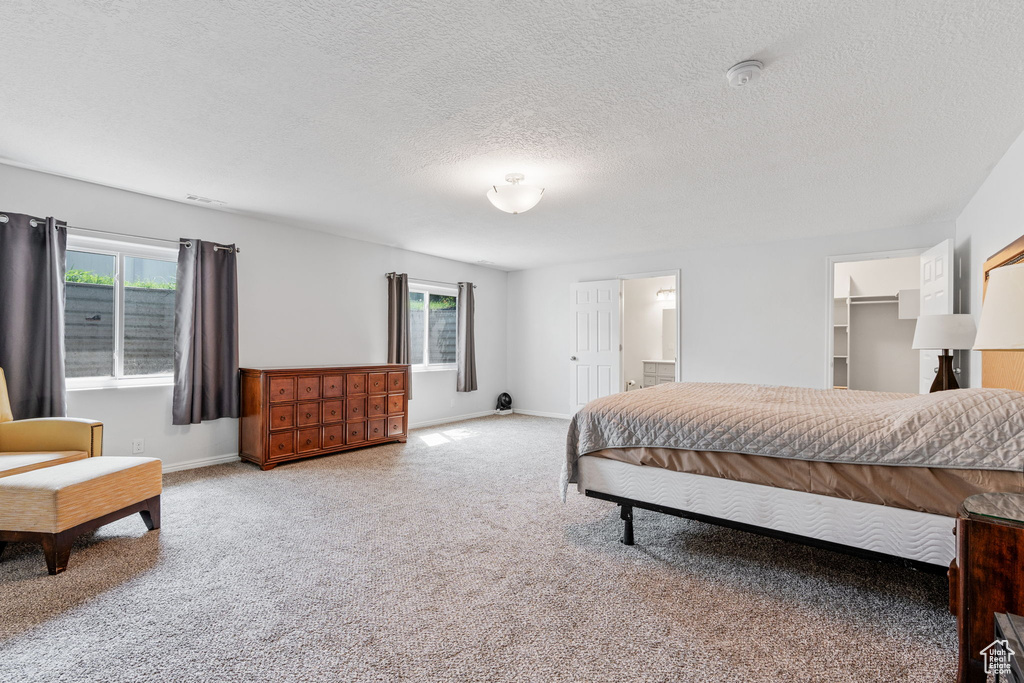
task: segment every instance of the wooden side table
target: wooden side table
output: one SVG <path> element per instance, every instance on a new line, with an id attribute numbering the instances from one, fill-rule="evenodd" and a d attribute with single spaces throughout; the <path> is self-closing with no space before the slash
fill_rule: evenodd
<path id="1" fill-rule="evenodd" d="M 959 648 L 958 682 L 965 683 L 986 682 L 982 650 L 995 640 L 994 615 L 1001 612 L 1019 614 L 1024 612 L 1024 494 L 1002 493 L 986 493 L 969 497 L 959 506 L 957 523 L 957 556 L 950 570 L 952 606 L 957 617 Z"/>
<path id="2" fill-rule="evenodd" d="M 996 639 L 1007 641 L 1006 645 L 1013 654 L 1010 660 L 1010 673 L 1006 678 L 997 674 L 996 679 L 997 683 L 1004 681 L 1008 683 L 1021 683 L 1024 679 L 1024 671 L 1021 666 L 1021 662 L 1024 657 L 1024 637 L 1024 617 L 1013 614 L 995 613 L 994 627 Z"/>

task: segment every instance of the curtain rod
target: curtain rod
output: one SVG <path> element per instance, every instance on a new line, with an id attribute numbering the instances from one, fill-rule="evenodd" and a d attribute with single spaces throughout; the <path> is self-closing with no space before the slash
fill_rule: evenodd
<path id="1" fill-rule="evenodd" d="M 178 240 L 129 234 L 103 230 L 86 228 L 77 226 L 66 225 L 65 228 L 73 230 L 124 237 L 129 237 L 178 244 L 182 244 L 191 249 L 192 243 L 190 240 Z M 45 223 L 31 218 L 29 222 L 32 227 L 37 227 Z M 214 251 L 221 250 L 232 251 L 231 247 L 214 246 Z M 10 219 L 4 214 L 0 214 L 0 223 L 6 223 Z M 236 253 L 240 253 L 240 248 L 236 246 L 232 249 Z"/>
<path id="2" fill-rule="evenodd" d="M 454 287 L 458 288 L 458 283 L 425 279 L 412 277 L 410 275 L 409 279 L 418 282 L 445 285 Z M 385 273 L 385 277 L 389 277 L 398 274 L 395 272 L 388 272 L 390 273 Z M 478 287 L 474 284 L 473 287 L 475 289 Z"/>

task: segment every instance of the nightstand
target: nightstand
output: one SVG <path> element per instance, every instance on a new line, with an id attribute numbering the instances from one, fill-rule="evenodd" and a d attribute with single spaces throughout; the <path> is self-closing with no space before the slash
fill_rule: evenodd
<path id="1" fill-rule="evenodd" d="M 982 682 L 986 680 L 982 652 L 995 638 L 994 613 L 1024 613 L 1024 494 L 1000 493 L 986 493 L 969 497 L 960 506 L 956 525 L 957 556 L 950 570 L 952 607 L 957 617 L 959 648 L 959 665 L 958 680 L 962 683 Z"/>
<path id="2" fill-rule="evenodd" d="M 1009 675 L 1003 676 L 997 675 L 997 683 L 1004 681 L 1008 683 L 1021 683 L 1024 679 L 1024 670 L 1022 670 L 1021 663 L 1024 659 L 1024 621 L 1024 617 L 1012 614 L 996 613 L 994 621 L 995 638 L 1007 641 L 1006 645 L 1013 654 L 1009 662 L 1010 670 Z"/>

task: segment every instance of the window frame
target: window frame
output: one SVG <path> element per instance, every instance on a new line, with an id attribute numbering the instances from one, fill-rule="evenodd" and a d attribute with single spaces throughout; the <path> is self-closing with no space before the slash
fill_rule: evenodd
<path id="1" fill-rule="evenodd" d="M 410 364 L 410 369 L 415 372 L 457 371 L 458 348 L 456 348 L 456 362 L 450 363 L 429 363 L 429 295 L 450 296 L 456 298 L 456 307 L 459 296 L 458 287 L 449 287 L 419 282 L 409 279 L 409 294 L 420 293 L 424 294 L 424 317 L 422 345 L 424 362 L 420 364 Z M 456 315 L 456 336 L 458 332 L 458 320 Z M 410 337 L 410 346 L 415 342 Z"/>
<path id="2" fill-rule="evenodd" d="M 174 382 L 174 372 L 141 375 L 124 375 L 124 311 L 125 290 L 123 278 L 126 257 L 142 258 L 176 263 L 178 250 L 172 246 L 166 247 L 137 242 L 88 236 L 72 233 L 69 229 L 66 250 L 114 256 L 114 376 L 79 377 L 73 378 L 65 376 L 67 391 L 109 388 L 117 388 L 147 386 L 172 386 Z"/>

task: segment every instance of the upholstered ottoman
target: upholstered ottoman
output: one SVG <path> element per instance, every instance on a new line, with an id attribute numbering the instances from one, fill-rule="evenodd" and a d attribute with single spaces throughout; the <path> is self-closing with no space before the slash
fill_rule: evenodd
<path id="1" fill-rule="evenodd" d="M 41 542 L 50 574 L 60 573 L 66 568 L 72 543 L 77 536 L 139 511 L 149 530 L 160 527 L 160 496 L 162 488 L 162 462 L 156 458 L 114 457 L 105 456 L 80 460 L 0 478 L 0 554 L 8 542 Z"/>

